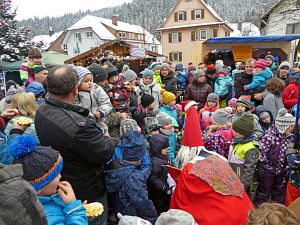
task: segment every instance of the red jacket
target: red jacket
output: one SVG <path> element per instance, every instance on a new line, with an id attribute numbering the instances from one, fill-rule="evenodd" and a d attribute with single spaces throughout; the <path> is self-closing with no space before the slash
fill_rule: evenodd
<path id="1" fill-rule="evenodd" d="M 204 107 L 205 108 L 202 108 L 199 112 L 200 124 L 202 124 L 202 128 L 206 128 L 212 124 L 212 113 L 216 111 L 216 110 L 220 108 L 219 106 L 219 102 L 214 108 L 210 108 L 207 103 L 206 103 Z"/>
<path id="2" fill-rule="evenodd" d="M 296 81 L 291 81 L 289 85 L 285 87 L 284 91 L 283 92 L 283 96 L 282 98 L 284 105 L 289 112 L 293 106 L 297 104 L 298 94 L 298 83 L 294 82 Z"/>

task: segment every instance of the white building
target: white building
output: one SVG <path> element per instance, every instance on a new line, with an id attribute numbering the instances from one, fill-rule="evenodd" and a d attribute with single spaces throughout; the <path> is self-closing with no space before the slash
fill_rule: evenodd
<path id="1" fill-rule="evenodd" d="M 238 23 L 228 23 L 228 24 L 233 30 L 234 31 L 230 33 L 231 38 L 232 37 L 241 36 L 258 36 L 260 35 L 260 31 L 258 27 L 252 23 L 248 22 L 240 22 Z"/>

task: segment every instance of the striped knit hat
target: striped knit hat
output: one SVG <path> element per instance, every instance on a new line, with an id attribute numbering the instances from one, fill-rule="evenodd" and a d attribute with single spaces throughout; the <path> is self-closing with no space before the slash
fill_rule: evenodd
<path id="1" fill-rule="evenodd" d="M 31 184 L 35 189 L 37 191 L 53 181 L 60 173 L 62 169 L 63 165 L 63 160 L 59 152 L 49 147 L 37 146 L 37 141 L 36 137 L 27 135 L 23 135 L 18 137 L 17 137 L 9 147 L 9 154 L 15 158 L 14 164 L 22 164 L 24 173 L 23 178 Z"/>
<path id="2" fill-rule="evenodd" d="M 74 66 L 73 64 L 69 64 L 71 65 L 67 65 L 72 68 L 77 72 L 79 79 L 79 84 L 81 83 L 84 78 L 87 74 L 91 74 L 92 76 L 92 74 L 87 68 L 80 66 Z"/>
<path id="3" fill-rule="evenodd" d="M 275 122 L 275 125 L 279 132 L 279 133 L 284 134 L 288 128 L 294 125 L 295 125 L 296 118 L 291 114 L 289 113 L 288 112 L 285 108 L 281 108 L 278 112 Z"/>

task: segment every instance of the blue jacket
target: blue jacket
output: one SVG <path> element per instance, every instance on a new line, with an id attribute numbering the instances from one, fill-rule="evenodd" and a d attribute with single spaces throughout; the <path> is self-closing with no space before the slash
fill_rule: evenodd
<path id="1" fill-rule="evenodd" d="M 290 154 L 287 155 L 287 160 L 289 167 L 289 180 L 294 186 L 300 190 L 300 151 L 297 151 L 297 152 Z"/>
<path id="2" fill-rule="evenodd" d="M 148 199 L 147 180 L 150 174 L 144 171 L 141 165 L 137 165 L 133 163 L 121 160 L 116 160 L 113 162 L 117 161 L 118 165 L 117 167 L 112 169 L 105 172 L 106 176 L 105 179 L 108 192 L 113 194 L 116 205 L 117 211 L 124 215 L 137 216 L 150 221 L 153 225 L 157 217 L 157 214 L 152 201 Z"/>
<path id="3" fill-rule="evenodd" d="M 184 71 L 179 71 L 181 72 L 177 71 L 179 72 L 176 76 L 177 83 L 178 89 L 178 90 L 182 91 L 185 90 L 186 86 L 187 86 L 187 82 L 188 74 Z"/>
<path id="4" fill-rule="evenodd" d="M 58 193 L 49 197 L 38 197 L 39 201 L 42 203 L 46 216 L 48 223 L 48 225 L 64 225 L 62 224 L 71 225 L 87 225 L 88 223 L 87 217 L 86 215 L 86 211 L 82 204 L 80 200 L 76 200 L 67 204 L 64 203 Z"/>
<path id="5" fill-rule="evenodd" d="M 9 154 L 8 152 L 8 148 L 10 144 L 14 141 L 16 137 L 20 136 L 20 134 L 11 134 L 8 136 L 6 136 L 1 130 L 0 133 L 0 138 L 1 142 L 0 147 L 0 163 L 2 163 L 8 165 L 13 163 L 14 157 Z"/>
<path id="6" fill-rule="evenodd" d="M 214 92 L 219 96 L 224 96 L 228 94 L 229 87 L 232 85 L 232 78 L 229 76 L 226 76 L 218 78 L 215 82 L 215 87 L 213 88 L 215 88 Z"/>
<path id="7" fill-rule="evenodd" d="M 166 113 L 170 116 L 173 117 L 177 122 L 177 118 L 178 114 L 176 108 L 177 107 L 172 107 L 168 105 L 164 105 L 160 107 L 161 112 L 165 112 Z"/>
<path id="8" fill-rule="evenodd" d="M 267 68 L 260 73 L 261 74 L 254 75 L 251 83 L 247 85 L 246 86 L 246 90 L 254 89 L 258 87 L 265 87 L 268 80 L 269 79 L 272 77 L 272 71 L 267 66 Z"/>

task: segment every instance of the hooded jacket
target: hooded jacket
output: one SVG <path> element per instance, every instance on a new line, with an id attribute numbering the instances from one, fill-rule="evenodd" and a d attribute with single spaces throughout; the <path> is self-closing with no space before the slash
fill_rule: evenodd
<path id="1" fill-rule="evenodd" d="M 242 95 L 249 95 L 249 90 L 244 91 L 244 86 L 249 84 L 252 83 L 253 75 L 254 74 L 246 74 L 246 72 L 241 73 L 235 74 L 234 78 L 234 82 L 235 98 L 239 98 Z"/>
<path id="2" fill-rule="evenodd" d="M 213 91 L 212 87 L 208 84 L 204 82 L 205 83 L 198 84 L 196 80 L 194 79 L 192 83 L 187 86 L 185 94 L 185 99 L 189 100 L 193 100 L 199 103 L 199 108 L 203 108 L 204 107 L 206 103 L 207 97 L 210 93 L 213 93 Z"/>
<path id="3" fill-rule="evenodd" d="M 138 96 L 141 96 L 145 94 L 148 94 L 153 96 L 155 100 L 155 104 L 156 108 L 160 108 L 159 107 L 162 101 L 162 98 L 160 92 L 160 86 L 155 83 L 154 78 L 150 85 L 145 85 L 143 79 L 141 79 L 140 84 L 137 88 L 136 92 Z"/>
<path id="4" fill-rule="evenodd" d="M 285 87 L 284 92 L 283 90 L 283 95 L 282 97 L 283 103 L 287 110 L 289 111 L 291 110 L 293 106 L 297 104 L 298 96 L 298 82 L 292 79 L 289 85 Z"/>
<path id="5" fill-rule="evenodd" d="M 170 71 L 168 75 L 165 77 L 161 76 L 162 80 L 162 82 L 164 85 L 166 90 L 173 93 L 173 94 L 177 95 L 177 81 L 174 75 L 174 72 L 172 71 Z"/>
<path id="6" fill-rule="evenodd" d="M 215 82 L 214 92 L 219 96 L 224 96 L 228 94 L 229 88 L 232 84 L 232 78 L 229 76 L 225 76 L 223 77 L 219 77 Z"/>
<path id="7" fill-rule="evenodd" d="M 178 83 L 178 88 L 180 91 L 184 91 L 187 85 L 188 74 L 184 71 L 178 71 L 174 73 L 178 73 L 176 75 L 177 85 Z"/>
<path id="8" fill-rule="evenodd" d="M 269 109 L 262 105 L 258 105 L 260 106 L 257 106 L 253 112 L 253 114 L 255 114 L 258 118 L 259 120 L 258 121 L 261 126 L 261 127 L 263 130 L 263 132 L 266 132 L 271 126 L 274 122 L 274 119 L 270 110 Z M 269 114 L 270 118 L 270 123 L 268 124 L 264 123 L 259 117 L 259 115 L 263 112 L 267 112 Z"/>
<path id="9" fill-rule="evenodd" d="M 254 89 L 258 87 L 265 87 L 267 82 L 272 76 L 272 72 L 268 67 L 259 74 L 254 75 L 251 83 L 247 85 L 245 89 L 248 90 Z"/>

